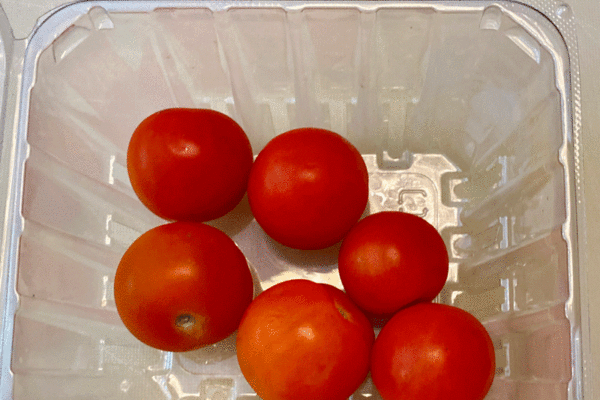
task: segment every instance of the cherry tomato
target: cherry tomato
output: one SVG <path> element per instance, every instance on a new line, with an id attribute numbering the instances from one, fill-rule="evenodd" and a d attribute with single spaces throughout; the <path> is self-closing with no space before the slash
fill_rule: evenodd
<path id="1" fill-rule="evenodd" d="M 495 358 L 492 340 L 483 326 L 475 317 L 463 310 L 447 305 L 427 303 L 423 303 L 400 310 L 384 327 L 377 338 L 373 348 L 371 370 L 373 382 L 383 398 L 387 400 L 482 400 L 490 389 L 495 371 Z"/>
<path id="2" fill-rule="evenodd" d="M 127 155 L 127 167 L 133 189 L 144 205 L 157 215 L 168 220 L 190 220 L 199 222 L 211 220 L 223 216 L 234 208 L 240 201 L 246 192 L 248 179 L 253 160 L 253 154 L 248 138 L 242 129 L 234 120 L 219 112 L 206 109 L 196 109 L 175 108 L 160 111 L 149 116 L 135 129 L 129 144 Z"/>
<path id="3" fill-rule="evenodd" d="M 248 196 L 251 208 L 256 220 L 266 233 L 275 240 L 289 247 L 300 249 L 318 249 L 327 247 L 339 242 L 353 225 L 358 221 L 365 209 L 368 201 L 368 173 L 365 163 L 357 149 L 340 135 L 323 129 L 311 128 L 300 128 L 282 134 L 272 139 L 258 155 L 251 172 L 248 189 Z"/>
<path id="4" fill-rule="evenodd" d="M 390 314 L 414 302 L 432 300 L 437 296 L 443 287 L 447 278 L 449 267 L 448 253 L 443 240 L 434 227 L 421 218 L 411 214 L 395 211 L 387 211 L 368 216 L 354 226 L 342 243 L 338 259 L 339 273 L 346 292 L 358 306 L 374 314 Z"/>
<path id="5" fill-rule="evenodd" d="M 244 255 L 229 237 L 217 229 L 201 223 L 185 222 L 175 222 L 154 228 L 140 236 L 126 251 L 117 268 L 114 286 L 116 306 L 122 321 L 132 334 L 147 345 L 166 351 L 189 351 L 220 341 L 235 331 L 245 310 L 252 300 L 253 292 L 253 280 Z"/>
<path id="6" fill-rule="evenodd" d="M 340 290 L 330 285 L 314 283 L 306 280 L 291 280 L 275 285 L 259 295 L 251 304 L 244 315 L 237 334 L 237 355 L 242 373 L 251 386 L 263 400 L 346 400 L 360 385 L 368 375 L 370 353 L 374 338 L 373 330 L 365 316 Z"/>

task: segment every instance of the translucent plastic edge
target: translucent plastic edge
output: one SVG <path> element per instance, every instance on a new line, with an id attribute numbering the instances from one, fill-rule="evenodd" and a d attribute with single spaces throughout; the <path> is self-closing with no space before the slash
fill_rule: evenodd
<path id="1" fill-rule="evenodd" d="M 0 304 L 0 355 L 0 398 L 5 399 L 10 398 L 13 378 L 10 369 L 10 362 L 12 350 L 12 336 L 15 300 L 14 292 L 12 292 L 14 273 L 11 260 L 14 247 L 12 241 L 14 236 L 12 230 L 12 217 L 15 212 L 9 199 L 14 188 L 12 180 L 14 161 L 12 147 L 14 132 L 12 128 L 12 105 L 14 96 L 19 90 L 17 85 L 11 85 L 11 69 L 14 64 L 14 39 L 9 22 L 1 6 L 0 7 L 0 124 L 2 147 L 2 153 L 0 157 L 0 205 L 4 205 L 4 209 L 0 216 L 0 221 L 2 229 L 0 233 Z"/>
<path id="2" fill-rule="evenodd" d="M 558 88 L 561 95 L 562 123 L 564 135 L 563 144 L 560 150 L 560 160 L 565 168 L 567 218 L 562 229 L 564 239 L 568 244 L 569 276 L 569 297 L 565 305 L 565 314 L 570 321 L 572 379 L 569 383 L 569 400 L 595 399 L 594 392 L 595 374 L 591 346 L 589 289 L 587 282 L 587 272 L 590 265 L 587 258 L 585 195 L 585 186 L 583 180 L 583 153 L 581 149 L 582 130 L 581 91 L 576 23 L 570 6 L 563 1 L 553 0 L 529 0 L 527 5 L 515 3 L 513 7 L 530 7 L 546 17 L 546 20 L 530 20 L 529 24 L 547 32 L 553 31 L 560 35 L 559 39 L 568 52 L 563 59 L 564 74 L 557 73 L 557 84 L 565 86 Z M 558 79 L 565 79 L 562 84 Z"/>
<path id="3" fill-rule="evenodd" d="M 26 138 L 30 97 L 30 92 L 34 84 L 38 57 L 53 41 L 56 37 L 92 8 L 99 6 L 110 12 L 150 12 L 162 8 L 207 8 L 215 12 L 236 8 L 279 8 L 290 11 L 306 8 L 353 8 L 365 11 L 387 8 L 432 8 L 438 11 L 481 10 L 493 4 L 506 12 L 544 46 L 553 55 L 562 111 L 563 145 L 560 151 L 560 160 L 565 169 L 567 207 L 569 212 L 563 228 L 563 236 L 568 245 L 570 296 L 565 306 L 565 314 L 571 323 L 572 363 L 572 379 L 569 385 L 569 400 L 593 398 L 593 372 L 590 347 L 589 300 L 586 278 L 587 260 L 584 247 L 585 233 L 584 187 L 582 179 L 582 155 L 580 151 L 581 119 L 581 103 L 577 43 L 574 18 L 567 5 L 554 0 L 531 0 L 526 4 L 508 1 L 489 2 L 477 1 L 432 2 L 348 1 L 241 1 L 82 1 L 63 6 L 41 17 L 29 38 L 14 43 L 7 55 L 7 77 L 3 99 L 4 104 L 0 122 L 4 129 L 4 141 L 0 163 L 0 201 L 6 206 L 1 216 L 2 230 L 0 262 L 0 300 L 3 312 L 0 333 L 0 397 L 11 398 L 13 376 L 10 369 L 11 363 L 14 315 L 18 305 L 15 279 L 18 254 L 18 245 L 23 225 L 21 210 L 23 186 L 23 167 L 29 151 Z M 0 13 L 2 45 L 12 44 L 12 34 L 4 28 L 9 26 L 4 13 Z M 540 14 L 546 18 L 540 22 Z"/>

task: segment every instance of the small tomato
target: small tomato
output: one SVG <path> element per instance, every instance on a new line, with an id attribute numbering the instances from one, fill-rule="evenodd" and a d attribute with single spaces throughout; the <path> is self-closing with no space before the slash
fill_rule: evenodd
<path id="1" fill-rule="evenodd" d="M 229 237 L 217 229 L 201 223 L 175 222 L 154 228 L 140 236 L 126 251 L 117 268 L 114 285 L 116 307 L 122 322 L 135 337 L 149 346 L 166 351 L 189 351 L 220 341 L 235 331 L 246 308 L 250 304 L 253 294 L 253 280 L 244 255 Z"/>
<path id="2" fill-rule="evenodd" d="M 305 280 L 291 280 L 275 285 L 259 295 L 251 304 L 244 315 L 237 334 L 237 356 L 243 375 L 259 396 L 265 400 L 346 400 L 360 385 L 368 374 L 370 353 L 374 337 L 373 329 L 364 315 L 339 289 L 327 284 L 320 284 Z"/>

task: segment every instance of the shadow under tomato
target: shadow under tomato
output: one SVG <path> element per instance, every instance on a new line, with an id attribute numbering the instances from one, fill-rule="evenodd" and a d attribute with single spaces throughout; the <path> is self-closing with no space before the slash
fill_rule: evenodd
<path id="1" fill-rule="evenodd" d="M 287 263 L 301 268 L 310 269 L 316 269 L 323 272 L 332 270 L 337 268 L 337 263 L 341 242 L 327 248 L 315 250 L 303 250 L 291 248 L 277 242 L 269 237 L 265 232 L 266 239 L 266 243 L 272 253 Z"/>
<path id="2" fill-rule="evenodd" d="M 394 313 L 381 315 L 372 313 L 361 309 L 362 310 L 364 314 L 371 323 L 374 329 L 380 329 L 395 315 Z"/>
<path id="3" fill-rule="evenodd" d="M 246 258 L 250 272 L 252 276 L 253 284 L 253 299 L 263 292 L 263 290 L 259 276 L 253 264 L 247 259 Z"/>
<path id="4" fill-rule="evenodd" d="M 395 312 L 387 314 L 377 314 L 361 309 L 365 315 L 369 319 L 374 329 L 379 329 L 383 328 L 386 323 L 396 314 L 401 311 L 420 303 L 432 303 L 432 301 L 420 300 L 415 300 L 415 301 L 406 305 Z"/>
<path id="5" fill-rule="evenodd" d="M 176 358 L 183 369 L 192 374 L 202 374 L 206 372 L 206 366 L 212 364 L 224 361 L 236 356 L 236 345 L 237 331 L 228 337 L 216 343 L 196 350 L 180 353 L 176 353 Z"/>
<path id="6" fill-rule="evenodd" d="M 370 200 L 369 200 L 359 220 L 361 220 L 366 217 L 372 214 L 372 209 L 371 207 Z"/>
<path id="7" fill-rule="evenodd" d="M 208 221 L 207 224 L 212 226 L 222 231 L 231 237 L 235 236 L 251 223 L 254 218 L 249 205 L 247 194 L 246 194 L 234 209 L 225 215 L 212 221 Z"/>
<path id="8" fill-rule="evenodd" d="M 360 400 L 364 399 L 375 400 L 383 400 L 372 381 L 371 373 L 369 373 L 359 388 L 353 393 L 352 399 Z"/>

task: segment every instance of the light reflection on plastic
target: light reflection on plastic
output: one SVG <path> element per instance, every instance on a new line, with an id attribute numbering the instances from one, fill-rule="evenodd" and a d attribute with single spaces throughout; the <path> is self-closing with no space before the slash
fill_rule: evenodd
<path id="1" fill-rule="evenodd" d="M 505 278 L 501 279 L 501 285 L 504 289 L 504 301 L 502 305 L 501 306 L 501 311 L 504 312 L 508 312 L 510 309 L 510 284 L 509 279 Z"/>
<path id="2" fill-rule="evenodd" d="M 102 297 L 101 302 L 101 307 L 106 307 L 108 302 L 108 290 L 109 284 L 108 286 L 109 277 L 108 275 L 104 275 L 102 279 L 103 281 Z"/>
<path id="3" fill-rule="evenodd" d="M 458 291 L 454 291 L 451 295 L 451 304 L 454 304 L 456 300 L 456 298 L 464 293 L 463 291 L 457 290 Z"/>
<path id="4" fill-rule="evenodd" d="M 152 380 L 157 383 L 161 390 L 165 396 L 166 399 L 172 399 L 173 397 L 169 391 L 167 385 L 167 377 L 163 375 L 152 376 Z"/>
<path id="5" fill-rule="evenodd" d="M 168 378 L 168 385 L 174 390 L 177 395 L 177 399 L 190 398 L 195 397 L 199 398 L 200 397 L 199 393 L 188 393 L 184 392 L 181 384 L 176 376 L 172 374 L 169 374 L 167 380 Z"/>
<path id="6" fill-rule="evenodd" d="M 115 155 L 111 155 L 109 162 L 109 184 L 113 185 L 114 183 L 114 167 L 115 159 L 116 159 Z"/>
<path id="7" fill-rule="evenodd" d="M 296 270 L 284 271 L 268 278 L 268 279 L 261 283 L 263 290 L 265 290 L 277 284 L 288 280 L 297 279 L 306 279 L 318 283 L 323 283 L 331 285 L 341 289 L 343 288 L 337 269 L 335 270 L 324 272 L 316 272 L 299 269 Z"/>
<path id="8" fill-rule="evenodd" d="M 509 241 L 508 240 L 508 233 L 509 229 L 508 222 L 508 217 L 504 216 L 505 217 L 500 217 L 499 221 L 501 225 L 502 229 L 502 239 L 500 243 L 500 249 L 504 249 L 508 248 Z"/>
<path id="9" fill-rule="evenodd" d="M 506 364 L 505 368 L 504 369 L 504 375 L 507 377 L 509 377 L 511 373 L 510 364 L 510 347 L 509 343 L 503 343 L 503 348 L 505 352 Z"/>
<path id="10" fill-rule="evenodd" d="M 110 229 L 110 225 L 112 218 L 112 214 L 107 214 L 106 219 L 105 227 L 107 234 L 106 232 L 105 239 L 105 245 L 107 245 L 107 246 L 111 244 L 111 238 L 109 235 Z"/>

